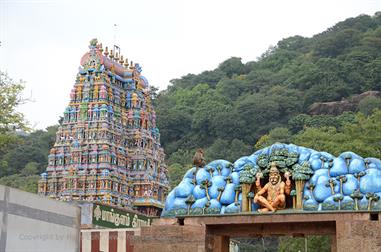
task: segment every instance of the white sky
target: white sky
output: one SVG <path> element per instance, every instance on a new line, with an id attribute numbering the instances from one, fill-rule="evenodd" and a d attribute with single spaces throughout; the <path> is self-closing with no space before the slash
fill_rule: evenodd
<path id="1" fill-rule="evenodd" d="M 57 123 L 69 101 L 69 94 L 77 74 L 80 58 L 88 49 L 89 40 L 96 38 L 106 46 L 112 47 L 115 36 L 116 44 L 120 46 L 122 54 L 130 60 L 140 63 L 144 74 L 152 85 L 164 90 L 171 79 L 178 78 L 189 73 L 198 73 L 215 68 L 223 61 L 232 56 L 241 57 L 245 62 L 254 60 L 273 45 L 283 38 L 295 35 L 300 35 L 308 37 L 321 32 L 340 21 L 363 14 L 373 15 L 377 11 L 381 11 L 381 0 L 277 0 L 258 1 L 252 0 L 194 0 L 190 1 L 172 0 L 145 0 L 103 1 L 91 0 L 0 0 L 0 70 L 5 71 L 15 80 L 21 79 L 26 81 L 24 97 L 33 100 L 19 108 L 25 115 L 31 126 L 39 130 Z"/>

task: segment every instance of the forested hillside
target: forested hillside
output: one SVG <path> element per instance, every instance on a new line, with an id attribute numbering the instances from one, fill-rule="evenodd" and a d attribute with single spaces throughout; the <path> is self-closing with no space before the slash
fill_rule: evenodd
<path id="1" fill-rule="evenodd" d="M 55 138 L 55 133 L 57 129 L 57 126 L 52 126 L 44 130 L 35 131 L 29 134 L 14 134 L 11 142 L 4 149 L 0 150 L 0 184 L 4 184 L 13 187 L 32 192 L 37 192 L 37 183 L 39 176 L 39 174 L 45 171 L 47 164 L 47 160 L 50 148 L 53 146 Z"/>
<path id="2" fill-rule="evenodd" d="M 380 113 L 372 114 L 373 108 L 381 108 L 381 99 L 374 97 L 367 97 L 359 103 L 357 110 L 367 115 L 346 112 L 338 116 L 330 115 L 307 115 L 308 108 L 315 102 L 338 101 L 369 90 L 381 91 L 381 13 L 377 13 L 373 16 L 363 15 L 340 22 L 327 30 L 310 38 L 295 36 L 283 39 L 264 53 L 257 60 L 244 63 L 237 57 L 233 57 L 221 63 L 216 69 L 198 74 L 189 74 L 181 78 L 172 80 L 170 86 L 159 94 L 156 101 L 156 108 L 158 116 L 158 124 L 174 184 L 190 162 L 195 149 L 201 147 L 205 149 L 207 161 L 222 158 L 232 161 L 239 157 L 253 152 L 255 147 L 263 146 L 276 141 L 293 142 L 318 149 L 323 148 L 334 153 L 350 148 L 360 153 L 380 156 L 380 128 L 371 134 L 379 140 L 373 142 L 369 139 L 359 139 L 357 144 L 347 144 L 345 137 L 350 139 L 356 130 L 359 137 L 364 133 L 363 124 L 370 124 L 368 131 L 377 123 L 381 124 Z M 314 135 L 332 142 L 330 147 L 326 142 L 319 144 L 310 138 Z M 337 134 L 346 136 L 339 139 L 332 140 Z"/>

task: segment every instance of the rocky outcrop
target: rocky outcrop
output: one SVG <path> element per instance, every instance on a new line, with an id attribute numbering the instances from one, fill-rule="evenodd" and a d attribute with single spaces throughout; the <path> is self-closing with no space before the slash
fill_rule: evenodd
<path id="1" fill-rule="evenodd" d="M 359 103 L 362 100 L 367 97 L 381 97 L 381 92 L 377 91 L 369 91 L 356 95 L 355 95 L 347 99 L 344 99 L 340 101 L 324 102 L 318 102 L 314 103 L 310 106 L 308 110 L 308 114 L 312 115 L 325 114 L 338 115 L 346 111 L 356 111 Z"/>

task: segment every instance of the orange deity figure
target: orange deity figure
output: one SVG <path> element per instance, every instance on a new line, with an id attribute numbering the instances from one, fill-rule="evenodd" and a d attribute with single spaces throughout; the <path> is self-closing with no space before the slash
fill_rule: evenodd
<path id="1" fill-rule="evenodd" d="M 291 190 L 291 182 L 289 178 L 290 175 L 287 171 L 284 175 L 286 179 L 286 183 L 282 181 L 281 176 L 274 161 L 271 165 L 269 176 L 269 181 L 262 189 L 260 183 L 260 177 L 263 175 L 259 173 L 256 176 L 256 186 L 257 192 L 254 198 L 254 202 L 262 207 L 257 211 L 262 212 L 267 212 L 269 211 L 274 212 L 277 210 L 284 209 L 286 206 L 286 195 L 289 195 Z"/>
<path id="2" fill-rule="evenodd" d="M 94 87 L 93 97 L 94 101 L 96 99 L 98 99 L 98 87 L 96 84 Z"/>
<path id="3" fill-rule="evenodd" d="M 136 108 L 137 107 L 138 99 L 138 95 L 134 92 L 132 95 L 132 104 L 133 108 Z"/>

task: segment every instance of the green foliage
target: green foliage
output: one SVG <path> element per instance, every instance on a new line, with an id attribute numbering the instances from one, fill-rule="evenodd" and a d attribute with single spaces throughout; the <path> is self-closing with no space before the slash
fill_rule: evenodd
<path id="1" fill-rule="evenodd" d="M 175 163 L 169 166 L 169 175 L 171 188 L 173 188 L 177 186 L 181 181 L 184 175 L 187 170 L 187 168 L 180 164 L 176 163 Z"/>
<path id="2" fill-rule="evenodd" d="M 293 170 L 292 175 L 293 180 L 303 180 L 305 181 L 309 179 L 310 177 L 314 172 L 310 167 L 310 165 L 308 161 L 306 161 L 301 164 L 302 165 L 296 164 L 293 166 Z"/>
<path id="3" fill-rule="evenodd" d="M 54 142 L 55 137 L 56 127 L 50 127 L 45 131 L 36 131 L 31 133 L 27 133 L 28 129 L 24 121 L 22 114 L 16 111 L 17 106 L 21 104 L 25 101 L 21 97 L 23 86 L 21 82 L 15 82 L 5 74 L 0 71 L 0 104 L 2 105 L 0 113 L 0 177 L 7 176 L 2 178 L 2 182 L 12 186 L 17 187 L 31 191 L 35 184 L 31 182 L 35 175 L 44 170 L 47 164 L 47 157 L 50 149 Z M 19 181 L 25 177 L 27 182 L 23 185 Z M 16 179 L 12 183 L 10 179 Z M 15 174 L 21 173 L 20 176 Z"/>
<path id="4" fill-rule="evenodd" d="M 38 163 L 36 162 L 28 162 L 25 167 L 21 170 L 21 175 L 26 176 L 30 176 L 38 173 Z"/>
<path id="5" fill-rule="evenodd" d="M 278 251 L 283 252 L 305 251 L 304 250 L 305 246 L 305 238 L 297 238 L 283 237 L 279 237 L 280 241 L 278 249 Z M 331 251 L 330 245 L 331 241 L 330 240 L 330 236 L 308 236 L 307 239 L 307 250 L 310 251 L 314 251 L 327 252 Z"/>
<path id="6" fill-rule="evenodd" d="M 21 97 L 21 93 L 24 88 L 21 81 L 19 82 L 14 82 L 6 73 L 0 72 L 0 102 L 1 106 L 0 115 L 0 133 L 2 134 L 11 130 L 18 129 L 26 129 L 22 113 L 16 111 L 16 107 L 24 101 Z"/>
<path id="7" fill-rule="evenodd" d="M 192 150 L 202 147 L 208 160 L 222 158 L 234 161 L 237 157 L 248 154 L 252 151 L 248 146 L 264 147 L 278 141 L 286 143 L 295 141 L 299 144 L 337 154 L 339 151 L 363 149 L 362 153 L 377 154 L 377 141 L 364 140 L 365 134 L 356 143 L 348 144 L 348 124 L 357 125 L 358 119 L 354 113 L 345 113 L 339 116 L 325 115 L 310 116 L 305 114 L 309 106 L 314 102 L 322 102 L 340 100 L 362 92 L 372 90 L 381 91 L 381 23 L 379 14 L 372 16 L 363 15 L 343 21 L 321 33 L 309 38 L 298 36 L 287 38 L 278 42 L 277 46 L 269 48 L 258 60 L 243 64 L 239 57 L 233 57 L 223 62 L 213 71 L 205 71 L 198 75 L 192 74 L 171 81 L 172 85 L 167 90 L 160 92 L 156 100 L 158 119 L 157 124 L 161 131 L 161 139 L 170 164 L 174 162 L 184 164 L 192 162 L 190 157 L 187 162 L 178 160 L 178 150 Z M 374 102 L 364 101 L 359 110 L 369 115 L 373 108 L 379 107 Z M 335 134 L 335 140 L 330 139 Z"/>
<path id="8" fill-rule="evenodd" d="M 374 97 L 370 96 L 363 99 L 359 102 L 358 110 L 362 113 L 366 115 L 370 115 L 376 109 L 381 110 L 381 98 Z"/>
<path id="9" fill-rule="evenodd" d="M 194 151 L 179 149 L 170 156 L 167 160 L 167 164 L 169 165 L 174 164 L 176 163 L 184 166 L 188 165 L 191 161 L 193 157 L 195 151 Z"/>
<path id="10" fill-rule="evenodd" d="M 219 69 L 223 72 L 229 77 L 231 77 L 235 74 L 239 75 L 244 73 L 245 71 L 245 65 L 242 64 L 241 60 L 242 59 L 237 57 L 233 57 L 223 62 L 219 65 Z"/>
<path id="11" fill-rule="evenodd" d="M 18 144 L 13 144 L 8 147 L 3 153 L 0 153 L 0 176 L 4 176 L 19 173 L 24 169 L 25 169 L 28 163 L 30 163 L 34 166 L 31 170 L 30 164 L 27 169 L 28 171 L 24 171 L 24 172 L 36 174 L 40 173 L 44 171 L 47 165 L 47 158 L 51 147 L 53 146 L 55 138 L 55 133 L 57 129 L 57 126 L 51 126 L 46 129 L 46 131 L 38 130 L 29 134 L 23 135 L 14 136 L 14 137 Z"/>
<path id="12" fill-rule="evenodd" d="M 21 98 L 21 93 L 24 88 L 22 82 L 23 81 L 16 82 L 11 79 L 7 74 L 0 71 L 0 102 L 1 106 L 0 113 L 0 157 L 6 153 L 8 149 L 14 147 L 19 143 L 19 140 L 15 130 L 19 130 L 23 131 L 28 130 L 24 121 L 22 113 L 16 111 L 17 106 L 25 101 Z M 0 161 L 0 169 L 4 169 L 7 165 L 6 161 Z M 1 177 L 1 170 L 0 175 Z"/>
<path id="13" fill-rule="evenodd" d="M 364 157 L 369 156 L 379 157 L 381 154 L 381 111 L 377 110 L 371 116 L 366 116 L 361 113 L 356 114 L 354 123 L 346 124 L 341 128 L 337 129 L 333 127 L 307 128 L 294 136 L 292 141 L 296 144 L 301 145 L 318 150 L 323 150 L 333 154 L 334 155 L 338 155 L 342 152 L 350 150 Z"/>
<path id="14" fill-rule="evenodd" d="M 37 193 L 37 189 L 39 176 L 37 175 L 26 176 L 18 174 L 13 174 L 15 175 L 5 176 L 0 178 L 0 184 L 11 187 L 21 189 L 21 190 L 33 193 Z"/>
<path id="15" fill-rule="evenodd" d="M 352 112 L 345 112 L 342 114 L 337 116 L 329 115 L 315 115 L 313 116 L 305 114 L 299 114 L 291 118 L 288 122 L 289 127 L 292 133 L 297 133 L 305 128 L 333 127 L 338 128 L 342 127 L 345 123 L 351 123 L 355 122 L 355 114 Z"/>
<path id="16" fill-rule="evenodd" d="M 243 171 L 240 172 L 239 176 L 239 180 L 241 184 L 250 184 L 254 183 L 255 177 L 257 170 L 253 167 L 250 165 L 245 165 Z"/>
<path id="17" fill-rule="evenodd" d="M 218 138 L 210 147 L 206 149 L 205 154 L 206 160 L 210 160 L 223 159 L 228 160 L 233 162 L 240 157 L 244 155 L 248 155 L 252 153 L 252 149 L 246 144 L 242 141 L 237 139 L 233 139 L 231 142 L 227 140 L 223 140 Z"/>
<path id="18" fill-rule="evenodd" d="M 273 129 L 272 129 L 268 134 L 261 136 L 255 145 L 255 149 L 258 150 L 264 148 L 273 144 L 277 142 L 286 143 L 290 143 L 292 135 L 291 134 L 288 128 L 278 127 Z"/>

